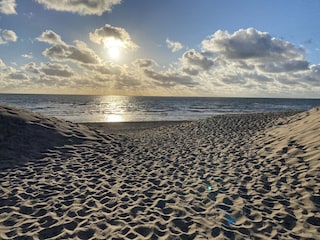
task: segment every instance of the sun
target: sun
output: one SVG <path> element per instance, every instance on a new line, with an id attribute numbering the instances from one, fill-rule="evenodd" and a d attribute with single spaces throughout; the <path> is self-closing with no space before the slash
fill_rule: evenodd
<path id="1" fill-rule="evenodd" d="M 121 50 L 125 48 L 125 44 L 119 39 L 113 38 L 115 37 L 111 37 L 106 39 L 105 38 L 104 45 L 108 52 L 109 57 L 115 60 L 119 59 L 121 56 Z"/>
<path id="2" fill-rule="evenodd" d="M 108 55 L 113 59 L 119 59 L 121 54 L 120 51 L 121 50 L 117 47 L 111 47 L 109 48 L 108 49 Z"/>

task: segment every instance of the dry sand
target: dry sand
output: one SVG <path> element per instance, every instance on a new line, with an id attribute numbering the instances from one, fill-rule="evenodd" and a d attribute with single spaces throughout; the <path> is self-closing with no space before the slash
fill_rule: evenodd
<path id="1" fill-rule="evenodd" d="M 226 239 L 320 239 L 320 110 L 315 109 L 289 117 L 292 113 L 275 113 L 219 116 L 200 121 L 166 124 L 155 123 L 146 129 L 129 126 L 110 130 L 110 125 L 90 127 L 66 122 L 12 107 L 0 106 L 0 239 Z"/>

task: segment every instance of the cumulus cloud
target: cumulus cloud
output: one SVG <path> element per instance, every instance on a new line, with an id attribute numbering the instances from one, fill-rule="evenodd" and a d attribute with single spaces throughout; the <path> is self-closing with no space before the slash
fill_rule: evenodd
<path id="1" fill-rule="evenodd" d="M 87 45 L 83 42 L 79 41 L 75 41 L 75 45 L 59 44 L 54 45 L 50 48 L 45 50 L 43 54 L 51 59 L 58 61 L 72 61 L 80 63 L 89 63 L 96 64 L 100 62 L 99 58 L 95 53 L 94 51 L 87 47 Z"/>
<path id="2" fill-rule="evenodd" d="M 218 31 L 207 39 L 203 40 L 201 52 L 191 49 L 184 52 L 176 65 L 171 65 L 170 70 L 162 71 L 158 71 L 152 68 L 157 65 L 153 60 L 147 59 L 139 59 L 134 62 L 134 66 L 141 70 L 145 77 L 151 80 L 153 84 L 166 88 L 178 86 L 185 86 L 185 89 L 192 89 L 200 94 L 205 93 L 210 95 L 214 93 L 219 95 L 223 93 L 230 96 L 239 96 L 239 94 L 252 94 L 256 96 L 261 96 L 261 94 L 268 96 L 280 96 L 281 92 L 288 92 L 288 88 L 293 92 L 300 93 L 310 86 L 316 87 L 320 86 L 320 68 L 310 64 L 305 58 L 304 50 L 288 42 L 273 37 L 268 33 L 263 32 L 253 29 L 241 29 L 231 34 L 224 31 Z"/>
<path id="3" fill-rule="evenodd" d="M 171 40 L 167 38 L 166 41 L 167 46 L 170 50 L 171 49 L 172 52 L 176 52 L 180 50 L 184 47 L 180 42 L 175 41 L 171 41 Z"/>
<path id="4" fill-rule="evenodd" d="M 28 78 L 28 77 L 25 73 L 17 72 L 15 73 L 11 73 L 7 76 L 11 79 L 18 80 L 27 80 Z"/>
<path id="5" fill-rule="evenodd" d="M 320 77 L 320 64 L 317 65 L 315 64 L 311 65 L 310 68 L 311 72 L 312 72 L 319 75 Z"/>
<path id="6" fill-rule="evenodd" d="M 191 75 L 197 75 L 198 71 L 203 70 L 208 70 L 214 65 L 214 61 L 213 60 L 206 57 L 202 54 L 193 49 L 191 49 L 183 54 L 182 58 L 182 62 L 184 69 L 184 71 L 190 74 Z"/>
<path id="7" fill-rule="evenodd" d="M 13 14 L 17 14 L 16 9 L 15 11 L 16 5 L 16 4 L 15 0 L 1 0 L 0 3 L 0 13 L 7 14 L 5 15 Z"/>
<path id="8" fill-rule="evenodd" d="M 265 72 L 271 72 L 275 73 L 282 72 L 288 72 L 303 71 L 308 69 L 309 63 L 308 61 L 302 60 L 287 60 L 289 61 L 281 62 L 269 62 L 264 64 L 258 65 L 259 69 Z"/>
<path id="9" fill-rule="evenodd" d="M 239 89 L 252 92 L 257 91 L 269 91 L 268 94 L 276 92 L 281 92 L 281 90 L 294 86 L 296 91 L 301 91 L 308 86 L 316 86 L 320 85 L 320 79 L 319 75 L 305 58 L 305 54 L 304 50 L 286 41 L 273 37 L 269 33 L 250 28 L 248 29 L 241 29 L 233 33 L 219 30 L 208 38 L 202 41 L 202 52 L 198 52 L 193 49 L 187 51 L 182 55 L 181 62 L 181 68 L 184 73 L 196 79 L 200 82 L 208 84 L 208 90 L 212 86 L 228 91 L 235 86 Z"/>
<path id="10" fill-rule="evenodd" d="M 92 33 L 89 33 L 89 37 L 92 42 L 99 44 L 104 44 L 107 48 L 109 44 L 110 45 L 117 44 L 119 48 L 120 47 L 130 49 L 130 50 L 138 48 L 138 45 L 132 41 L 130 36 L 128 32 L 125 29 L 117 27 L 112 26 L 108 24 L 104 24 L 106 25 L 102 27 L 97 29 Z M 114 46 L 109 46 L 112 47 Z"/>
<path id="11" fill-rule="evenodd" d="M 250 27 L 249 29 L 241 29 L 231 34 L 226 31 L 219 30 L 207 39 L 202 42 L 202 47 L 204 51 L 212 52 L 213 53 L 222 55 L 227 58 L 232 59 L 245 59 L 264 58 L 281 59 L 286 58 L 299 59 L 303 58 L 303 53 L 302 49 L 295 48 L 295 46 L 290 43 L 273 37 L 268 33 L 259 31 Z"/>
<path id="12" fill-rule="evenodd" d="M 316 65 L 313 65 L 311 66 L 309 71 L 311 72 L 307 75 L 309 76 L 305 76 L 306 81 L 310 84 L 316 86 L 320 86 L 320 64 Z"/>
<path id="13" fill-rule="evenodd" d="M 148 77 L 154 80 L 156 84 L 161 86 L 164 87 L 171 87 L 179 85 L 187 86 L 192 87 L 196 85 L 198 85 L 199 84 L 193 80 L 190 76 L 179 74 L 181 73 L 169 71 L 159 72 L 158 72 L 152 69 L 144 69 L 144 74 Z"/>
<path id="14" fill-rule="evenodd" d="M 122 0 L 58 0 L 60 1 L 54 0 L 35 0 L 39 3 L 45 6 L 45 8 L 60 11 L 65 11 L 75 13 L 77 13 L 81 15 L 97 15 L 101 16 L 104 12 L 111 11 L 113 5 L 120 4 Z"/>
<path id="15" fill-rule="evenodd" d="M 143 87 L 142 82 L 133 76 L 131 75 L 123 75 L 119 77 L 118 77 L 116 81 L 114 83 L 114 88 L 119 90 L 126 89 L 132 89 L 134 93 L 138 93 L 136 92 L 143 89 Z"/>
<path id="16" fill-rule="evenodd" d="M 314 87 L 320 87 L 320 64 L 314 64 L 309 66 L 308 70 L 303 71 L 295 72 L 291 74 L 290 78 L 287 77 L 287 74 L 283 74 L 282 76 L 281 82 L 284 84 L 292 85 L 294 83 L 305 84 L 310 85 Z"/>
<path id="17" fill-rule="evenodd" d="M 121 66 L 116 65 L 109 63 L 101 63 L 99 64 L 81 64 L 81 66 L 87 70 L 92 71 L 90 72 L 98 73 L 104 75 L 121 75 L 123 72 L 123 68 L 122 70 Z"/>
<path id="18" fill-rule="evenodd" d="M 96 64 L 101 62 L 100 58 L 96 55 L 94 51 L 87 46 L 84 42 L 78 40 L 74 41 L 75 45 L 70 45 L 61 40 L 60 36 L 51 30 L 47 30 L 40 35 L 37 39 L 39 41 L 46 42 L 52 45 L 52 46 L 44 51 L 43 55 L 48 57 L 53 60 L 58 61 L 72 61 L 77 63 L 81 63 Z"/>
<path id="19" fill-rule="evenodd" d="M 60 35 L 59 35 L 53 31 L 51 30 L 47 30 L 45 31 L 37 38 L 35 38 L 39 41 L 44 42 L 51 44 L 65 44 L 61 39 Z"/>
<path id="20" fill-rule="evenodd" d="M 72 69 L 67 65 L 65 65 L 54 63 L 47 63 L 45 64 L 41 63 L 40 69 L 38 70 L 46 75 L 56 76 L 65 77 L 70 77 L 74 75 L 74 73 Z"/>
<path id="21" fill-rule="evenodd" d="M 27 71 L 28 72 L 36 74 L 40 74 L 40 72 L 36 65 L 36 63 L 32 62 L 29 63 L 23 66 L 23 69 Z"/>
<path id="22" fill-rule="evenodd" d="M 31 62 L 18 69 L 7 66 L 0 60 L 0 85 L 1 89 L 9 85 L 18 89 L 25 85 L 30 89 L 36 86 L 54 89 L 58 89 L 62 86 L 66 89 L 90 93 L 113 94 L 161 94 L 165 93 L 181 95 L 214 95 L 237 96 L 286 96 L 281 94 L 290 92 L 300 97 L 304 97 L 307 92 L 319 97 L 320 83 L 320 65 L 312 65 L 305 58 L 303 50 L 289 43 L 273 37 L 270 34 L 253 29 L 241 29 L 233 33 L 218 31 L 202 42 L 201 50 L 190 49 L 181 54 L 180 58 L 165 69 L 152 59 L 136 59 L 130 64 L 119 65 L 109 62 L 105 62 L 97 56 L 95 52 L 82 41 L 75 41 L 71 44 L 64 42 L 60 35 L 51 30 L 46 30 L 36 40 L 49 44 L 48 48 L 43 51 L 43 54 L 53 61 L 46 63 L 39 63 Z M 105 39 L 109 37 L 126 42 L 132 42 L 130 36 L 124 29 L 106 25 L 90 33 L 90 40 L 99 44 L 105 44 Z"/>
<path id="23" fill-rule="evenodd" d="M 157 65 L 157 64 L 154 60 L 150 59 L 137 59 L 133 62 L 134 66 L 137 66 L 139 68 L 149 68 L 155 65 Z"/>
<path id="24" fill-rule="evenodd" d="M 6 66 L 4 62 L 3 62 L 1 58 L 0 59 L 0 67 L 5 67 Z"/>
<path id="25" fill-rule="evenodd" d="M 0 44 L 5 44 L 9 42 L 16 42 L 18 37 L 17 36 L 15 32 L 11 30 L 6 29 L 2 30 L 0 28 Z"/>
<path id="26" fill-rule="evenodd" d="M 50 62 L 46 63 L 41 63 L 40 66 L 38 66 L 33 62 L 27 63 L 29 64 L 24 65 L 23 69 L 29 72 L 36 74 L 46 75 L 50 76 L 65 77 L 70 77 L 76 74 L 73 71 L 70 66 L 65 64 L 51 63 Z"/>
<path id="27" fill-rule="evenodd" d="M 16 42 L 17 40 L 17 36 L 15 32 L 14 31 L 5 29 L 5 30 L 2 31 L 2 36 L 5 41 L 7 41 Z"/>
<path id="28" fill-rule="evenodd" d="M 164 71 L 157 71 L 153 69 L 154 66 L 158 66 L 157 62 L 151 59 L 137 59 L 133 62 L 133 66 L 139 70 L 142 70 L 142 74 L 149 79 L 150 79 L 156 84 L 159 86 L 166 87 L 183 86 L 192 87 L 199 84 L 193 79 L 193 78 L 176 69 Z"/>
<path id="29" fill-rule="evenodd" d="M 47 88 L 48 87 L 62 87 L 66 86 L 70 87 L 70 84 L 66 84 L 62 79 L 56 76 L 44 75 L 42 75 L 38 78 L 33 80 L 38 86 L 42 86 Z"/>

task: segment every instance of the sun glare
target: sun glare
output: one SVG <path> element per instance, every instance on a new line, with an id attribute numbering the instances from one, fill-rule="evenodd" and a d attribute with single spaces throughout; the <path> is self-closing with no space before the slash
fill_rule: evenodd
<path id="1" fill-rule="evenodd" d="M 107 48 L 108 54 L 112 59 L 116 60 L 120 58 L 121 56 L 121 50 L 125 48 L 125 47 L 124 43 L 120 40 L 112 37 L 113 38 L 107 38 L 104 43 L 106 50 Z"/>
<path id="2" fill-rule="evenodd" d="M 109 48 L 108 51 L 109 56 L 114 59 L 119 59 L 120 55 L 120 49 L 117 47 L 111 47 L 113 48 Z"/>
<path id="3" fill-rule="evenodd" d="M 121 115 L 113 114 L 108 115 L 106 117 L 106 121 L 109 122 L 123 122 L 124 119 L 123 118 Z"/>

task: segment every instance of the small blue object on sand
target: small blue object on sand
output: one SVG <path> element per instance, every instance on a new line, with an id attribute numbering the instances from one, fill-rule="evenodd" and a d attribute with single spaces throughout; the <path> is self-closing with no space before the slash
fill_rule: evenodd
<path id="1" fill-rule="evenodd" d="M 236 221 L 236 219 L 230 215 L 228 214 L 226 214 L 227 223 L 229 226 L 235 223 Z"/>

